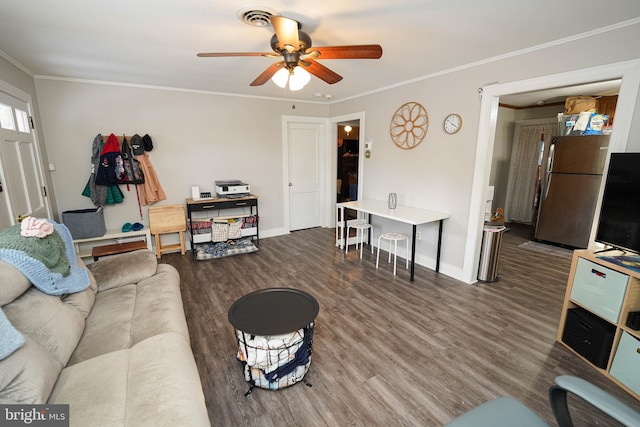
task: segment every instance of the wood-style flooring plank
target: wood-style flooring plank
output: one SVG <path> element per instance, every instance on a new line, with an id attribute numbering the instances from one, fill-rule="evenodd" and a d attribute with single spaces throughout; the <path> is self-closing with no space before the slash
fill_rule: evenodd
<path id="1" fill-rule="evenodd" d="M 355 250 L 346 255 L 334 245 L 334 229 L 311 229 L 261 240 L 259 252 L 216 260 L 196 261 L 192 255 L 166 254 L 160 260 L 175 266 L 181 274 L 183 299 L 193 348 L 212 426 L 440 426 L 482 402 L 508 394 L 523 402 L 551 424 L 556 425 L 548 403 L 547 391 L 556 375 L 567 374 L 584 377 L 640 410 L 639 403 L 555 341 L 571 260 L 517 247 L 531 238 L 525 230 L 515 228 L 504 234 L 499 281 L 492 283 L 465 284 L 417 265 L 414 282 L 409 282 L 409 272 L 399 260 L 397 277 L 381 253 L 381 269 L 375 270 L 375 256 L 366 246 L 362 261 Z M 249 292 L 270 287 L 298 288 L 315 296 L 321 306 L 314 330 L 312 363 L 306 378 L 312 387 L 300 383 L 277 392 L 255 388 L 249 396 L 240 363 L 236 359 L 237 343 L 226 313 L 233 302 Z M 571 399 L 576 425 L 617 425 L 596 410 Z"/>

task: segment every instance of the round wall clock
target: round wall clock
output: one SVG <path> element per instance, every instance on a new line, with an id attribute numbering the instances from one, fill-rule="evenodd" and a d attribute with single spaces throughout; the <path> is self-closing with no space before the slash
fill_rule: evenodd
<path id="1" fill-rule="evenodd" d="M 444 131 L 448 134 L 455 134 L 461 129 L 462 125 L 462 119 L 460 115 L 454 113 L 450 114 L 444 119 L 443 126 Z"/>
<path id="2" fill-rule="evenodd" d="M 422 105 L 416 102 L 408 102 L 399 107 L 394 114 L 391 120 L 390 129 L 390 135 L 394 143 L 399 147 L 405 149 L 412 149 L 421 143 L 426 135 L 428 126 L 428 116 L 426 111 Z"/>

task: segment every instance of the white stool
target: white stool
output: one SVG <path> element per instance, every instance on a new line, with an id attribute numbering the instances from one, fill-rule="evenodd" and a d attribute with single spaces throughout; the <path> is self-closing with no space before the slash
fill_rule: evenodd
<path id="1" fill-rule="evenodd" d="M 395 243 L 394 256 L 394 267 L 393 274 L 396 275 L 397 251 L 398 241 L 405 240 L 406 248 L 406 267 L 407 269 L 409 264 L 408 261 L 409 256 L 408 247 L 408 238 L 405 234 L 393 233 L 385 233 L 381 234 L 378 240 L 378 244 L 376 264 L 376 270 L 379 265 L 380 250 L 382 238 L 389 241 L 389 255 L 388 262 L 392 261 L 391 260 L 391 243 L 394 242 Z"/>
<path id="2" fill-rule="evenodd" d="M 356 230 L 356 250 L 358 249 L 358 245 L 360 245 L 360 257 L 362 260 L 362 254 L 364 242 L 365 234 L 368 230 L 372 228 L 371 224 L 369 224 L 365 219 L 359 219 L 355 220 L 351 223 L 348 222 L 345 244 L 346 249 L 345 251 L 348 255 L 348 242 L 350 229 L 352 228 Z M 373 246 L 371 245 L 372 254 L 373 252 Z"/>

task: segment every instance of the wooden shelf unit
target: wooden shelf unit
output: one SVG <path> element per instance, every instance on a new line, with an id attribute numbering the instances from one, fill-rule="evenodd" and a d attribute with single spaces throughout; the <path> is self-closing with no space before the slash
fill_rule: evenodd
<path id="1" fill-rule="evenodd" d="M 257 246 L 259 246 L 259 225 L 258 196 L 252 195 L 234 198 L 212 198 L 195 200 L 191 198 L 186 199 L 187 221 L 188 234 L 190 241 L 192 252 L 195 256 L 197 244 L 211 241 L 211 231 L 199 234 L 193 232 L 192 224 L 196 223 L 205 219 L 214 219 L 237 218 L 254 216 L 256 219 L 255 226 L 241 229 L 242 237 L 251 237 Z"/>
<path id="2" fill-rule="evenodd" d="M 600 258 L 591 250 L 576 250 L 574 253 L 556 339 L 560 343 L 566 347 L 584 361 L 640 401 L 640 369 L 637 368 L 629 372 L 633 379 L 624 382 L 617 378 L 615 370 L 611 372 L 619 345 L 624 333 L 627 341 L 637 341 L 637 354 L 633 355 L 636 365 L 640 360 L 640 330 L 632 330 L 626 323 L 630 312 L 640 311 L 640 272 L 619 265 Z M 615 329 L 613 341 L 606 368 L 599 368 L 562 340 L 569 309 L 580 307 L 612 325 Z M 599 308 L 594 308 L 593 304 L 587 303 L 574 292 L 572 297 L 572 291 L 577 287 L 582 286 L 580 268 L 584 271 L 585 267 L 593 274 L 604 278 L 608 275 L 613 276 L 617 273 L 626 276 L 626 284 L 619 303 L 613 304 L 619 308 L 619 315 L 609 314 L 603 315 L 603 311 Z M 592 301 L 607 300 L 612 293 L 608 292 L 601 295 L 594 295 Z M 618 256 L 624 254 L 614 251 L 608 251 L 600 256 Z M 620 363 L 616 369 L 620 373 Z"/>
<path id="3" fill-rule="evenodd" d="M 92 258 L 92 248 L 97 245 L 92 243 L 104 243 L 108 241 L 116 242 L 123 239 L 130 239 L 139 236 L 143 236 L 149 250 L 153 250 L 149 228 L 146 227 L 137 231 L 122 232 L 121 230 L 109 230 L 102 236 L 94 237 L 90 238 L 76 239 L 73 240 L 77 255 L 83 258 Z"/>

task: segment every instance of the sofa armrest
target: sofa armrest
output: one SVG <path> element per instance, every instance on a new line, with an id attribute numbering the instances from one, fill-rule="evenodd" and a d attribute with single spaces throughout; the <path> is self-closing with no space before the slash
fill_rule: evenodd
<path id="1" fill-rule="evenodd" d="M 157 269 L 157 259 L 155 253 L 149 250 L 145 249 L 104 258 L 87 266 L 96 279 L 98 290 L 99 292 L 125 285 L 138 283 L 138 282 L 155 274 Z"/>

